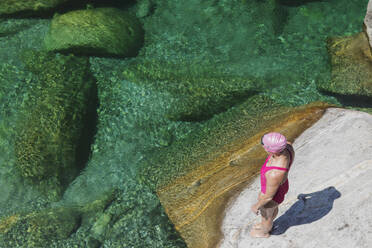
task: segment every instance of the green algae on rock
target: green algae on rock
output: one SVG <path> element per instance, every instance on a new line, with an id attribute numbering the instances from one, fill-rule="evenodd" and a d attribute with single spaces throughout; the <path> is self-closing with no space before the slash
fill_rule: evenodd
<path id="1" fill-rule="evenodd" d="M 118 192 L 116 189 L 111 189 L 92 201 L 81 205 L 58 203 L 55 207 L 32 211 L 28 213 L 22 212 L 17 212 L 0 220 L 0 247 L 13 247 L 18 244 L 21 247 L 52 247 L 51 243 L 60 240 L 64 241 L 66 239 L 81 226 L 97 226 L 97 222 L 96 218 L 102 218 L 105 208 L 115 200 Z M 97 228 L 90 231 L 95 232 Z"/>
<path id="2" fill-rule="evenodd" d="M 351 36 L 328 38 L 328 49 L 331 57 L 332 71 L 332 80 L 327 82 L 322 82 L 318 86 L 319 89 L 325 91 L 340 95 L 349 96 L 357 96 L 372 97 L 372 58 L 368 40 L 366 35 L 364 32 L 360 32 Z"/>
<path id="3" fill-rule="evenodd" d="M 4 18 L 0 18 L 0 37 L 10 36 L 22 31 L 26 29 L 31 27 L 36 21 L 28 19 L 14 19 L 11 21 L 8 20 Z"/>
<path id="4" fill-rule="evenodd" d="M 36 80 L 31 81 L 32 86 L 28 93 L 21 109 L 18 114 L 17 128 L 17 135 L 15 142 L 16 166 L 23 178 L 29 179 L 51 198 L 56 199 L 60 196 L 62 188 L 72 181 L 83 165 L 77 164 L 81 159 L 78 149 L 79 142 L 87 137 L 82 137 L 82 132 L 84 128 L 84 121 L 87 115 L 89 102 L 93 94 L 94 82 L 89 73 L 88 58 L 79 58 L 71 55 L 66 56 L 50 53 L 31 51 L 27 51 L 22 55 L 27 69 L 37 75 Z"/>
<path id="5" fill-rule="evenodd" d="M 98 209 L 96 206 L 87 206 L 81 209 L 83 214 L 82 225 L 89 226 L 88 242 L 95 241 L 108 243 L 115 247 L 185 247 L 185 245 L 176 245 L 175 243 L 182 244 L 182 239 L 178 237 L 163 209 L 161 208 L 160 203 L 155 194 L 152 194 L 149 189 L 140 184 L 132 184 L 128 190 L 116 190 L 115 197 L 112 201 L 106 203 L 103 208 Z M 144 228 L 144 226 L 149 226 L 149 228 Z M 97 204 L 92 202 L 90 205 Z M 89 223 L 87 220 L 89 215 Z"/>
<path id="6" fill-rule="evenodd" d="M 269 119 L 273 112 L 287 109 L 282 106 L 274 102 L 268 97 L 257 95 L 234 107 L 225 112 L 215 116 L 211 119 L 207 121 L 199 128 L 188 135 L 185 139 L 177 141 L 169 147 L 162 149 L 154 156 L 150 160 L 144 161 L 141 166 L 139 176 L 141 181 L 148 185 L 154 190 L 171 182 L 176 178 L 184 175 L 190 171 L 197 164 L 210 160 L 219 155 L 215 153 L 221 151 L 222 147 L 228 149 L 227 145 L 243 137 L 252 136 L 259 130 L 262 123 Z"/>
<path id="7" fill-rule="evenodd" d="M 124 11 L 113 8 L 97 8 L 91 9 L 71 11 L 61 15 L 55 15 L 51 22 L 50 29 L 45 38 L 45 46 L 48 51 L 71 52 L 82 55 L 123 57 L 134 56 L 138 53 L 138 51 L 142 46 L 144 37 L 144 33 L 141 25 L 137 18 Z"/>
<path id="8" fill-rule="evenodd" d="M 55 8 L 55 7 L 68 1 L 70 0 L 1 0 L 0 3 L 0 16 L 3 15 L 10 15 L 20 13 L 24 13 L 28 12 L 30 14 L 33 12 L 38 13 Z"/>
<path id="9" fill-rule="evenodd" d="M 45 247 L 49 247 L 51 241 L 57 239 L 63 239 L 67 238 L 78 228 L 80 220 L 79 212 L 73 208 L 63 208 L 46 209 L 39 212 L 34 212 L 26 214 L 22 213 L 12 215 L 0 220 L 0 241 L 1 247 L 28 247 L 32 248 Z"/>
<path id="10" fill-rule="evenodd" d="M 171 120 L 192 121 L 202 121 L 210 118 L 215 114 L 223 112 L 234 105 L 242 102 L 251 96 L 257 94 L 263 86 L 263 83 L 258 79 L 251 77 L 240 77 L 228 75 L 224 75 L 220 73 L 210 64 L 205 65 L 198 63 L 195 64 L 182 62 L 174 63 L 166 61 L 154 60 L 140 60 L 132 62 L 129 66 L 124 69 L 123 74 L 124 78 L 135 83 L 145 85 L 157 91 L 167 92 L 171 94 L 174 100 L 166 117 Z"/>

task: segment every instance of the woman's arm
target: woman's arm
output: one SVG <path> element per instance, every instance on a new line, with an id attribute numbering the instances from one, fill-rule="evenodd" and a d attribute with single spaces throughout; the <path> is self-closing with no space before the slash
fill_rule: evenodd
<path id="1" fill-rule="evenodd" d="M 272 200 L 276 193 L 279 187 L 285 178 L 285 171 L 271 170 L 266 173 L 266 194 L 260 193 L 257 203 L 252 206 L 252 211 L 255 209 L 259 209 L 265 205 Z"/>

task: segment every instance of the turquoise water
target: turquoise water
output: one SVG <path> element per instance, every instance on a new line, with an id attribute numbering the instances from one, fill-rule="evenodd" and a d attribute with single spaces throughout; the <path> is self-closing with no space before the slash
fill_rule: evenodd
<path id="1" fill-rule="evenodd" d="M 257 94 L 266 96 L 278 103 L 289 106 L 297 106 L 320 100 L 341 105 L 338 99 L 320 92 L 316 88 L 317 82 L 330 79 L 330 63 L 324 40 L 328 37 L 350 35 L 361 31 L 367 0 L 292 1 L 232 0 L 147 1 L 143 0 L 118 7 L 134 12 L 142 11 L 140 19 L 145 31 L 145 42 L 137 57 L 117 59 L 90 56 L 90 69 L 97 85 L 99 102 L 97 129 L 88 162 L 80 173 L 67 188 L 62 197 L 57 203 L 52 203 L 34 188 L 27 186 L 15 169 L 14 146 L 18 111 L 28 99 L 28 93 L 37 76 L 26 69 L 20 57 L 22 51 L 26 49 L 42 50 L 43 38 L 48 30 L 51 16 L 41 19 L 37 17 L 29 18 L 13 16 L 0 18 L 0 218 L 21 211 L 39 210 L 51 206 L 82 206 L 100 197 L 113 188 L 119 189 L 117 198 L 106 208 L 114 218 L 107 227 L 108 232 L 100 235 L 91 233 L 92 223 L 84 223 L 67 239 L 50 241 L 50 247 L 85 247 L 88 241 L 92 246 L 96 242 L 104 247 L 187 247 L 173 228 L 153 191 L 138 181 L 138 169 L 144 160 L 149 160 L 160 151 L 184 139 L 194 131 L 206 127 L 211 119 L 191 122 L 170 120 L 165 117 L 173 103 L 179 98 L 166 91 L 158 91 L 152 87 L 126 80 L 122 75 L 123 68 L 134 61 L 151 59 L 193 65 L 212 65 L 219 74 L 258 78 L 266 83 Z"/>

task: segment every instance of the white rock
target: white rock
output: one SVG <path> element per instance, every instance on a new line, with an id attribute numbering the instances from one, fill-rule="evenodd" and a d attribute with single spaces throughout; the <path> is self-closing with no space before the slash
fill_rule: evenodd
<path id="1" fill-rule="evenodd" d="M 366 15 L 364 19 L 364 23 L 366 27 L 366 32 L 368 36 L 370 46 L 372 49 L 372 0 L 369 0 L 367 7 L 367 11 Z"/>
<path id="2" fill-rule="evenodd" d="M 226 210 L 226 214 L 222 226 L 222 231 L 225 237 L 220 244 L 219 248 L 297 248 L 319 248 L 340 247 L 351 248 L 355 247 L 362 248 L 372 248 L 372 115 L 363 112 L 334 108 L 329 108 L 321 119 L 297 138 L 293 144 L 296 153 L 296 157 L 289 174 L 289 180 L 290 188 L 285 200 L 279 207 L 279 213 L 275 225 L 274 233 L 269 239 L 259 239 L 250 237 L 249 232 L 253 223 L 259 221 L 259 217 L 250 212 L 250 206 L 255 203 L 259 191 L 260 183 L 258 178 L 236 198 L 230 201 Z M 307 201 L 296 199 L 299 194 L 316 193 L 311 196 L 307 196 Z"/>

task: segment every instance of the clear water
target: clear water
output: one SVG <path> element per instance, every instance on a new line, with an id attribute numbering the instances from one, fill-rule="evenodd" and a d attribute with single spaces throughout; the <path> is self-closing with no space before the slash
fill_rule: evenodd
<path id="1" fill-rule="evenodd" d="M 139 59 L 150 59 L 154 60 L 213 65 L 219 73 L 236 76 L 252 76 L 263 79 L 266 83 L 260 94 L 268 97 L 278 103 L 289 106 L 297 106 L 320 100 L 341 105 L 337 99 L 319 92 L 316 87 L 317 80 L 330 80 L 330 64 L 325 42 L 326 37 L 348 35 L 362 31 L 362 22 L 368 0 L 296 1 L 282 1 L 275 7 L 272 0 L 220 0 L 154 1 L 150 13 L 141 19 L 146 33 L 145 44 L 137 58 L 121 59 L 90 57 L 91 71 L 97 82 L 100 105 L 98 109 L 98 124 L 90 158 L 84 169 L 68 188 L 57 205 L 83 205 L 99 197 L 112 188 L 120 189 L 118 200 L 112 205 L 124 210 L 111 236 L 102 241 L 102 247 L 186 247 L 173 228 L 153 191 L 137 181 L 138 169 L 144 159 L 149 159 L 176 141 L 182 140 L 195 130 L 208 126 L 208 121 L 196 122 L 171 121 L 164 117 L 175 99 L 169 93 L 155 91 L 150 87 L 125 80 L 121 72 L 129 63 Z M 41 50 L 43 38 L 49 28 L 50 18 L 1 18 L 0 23 L 0 218 L 21 210 L 28 211 L 45 208 L 51 205 L 37 190 L 26 186 L 14 170 L 14 141 L 17 112 L 27 98 L 29 82 L 35 79 L 35 75 L 25 69 L 20 57 L 21 51 L 27 48 Z M 84 247 L 89 233 L 89 226 L 83 226 L 66 240 L 52 241 L 51 247 Z M 131 3 L 129 11 L 136 11 L 136 3 Z M 137 1 L 139 6 L 147 1 Z"/>

